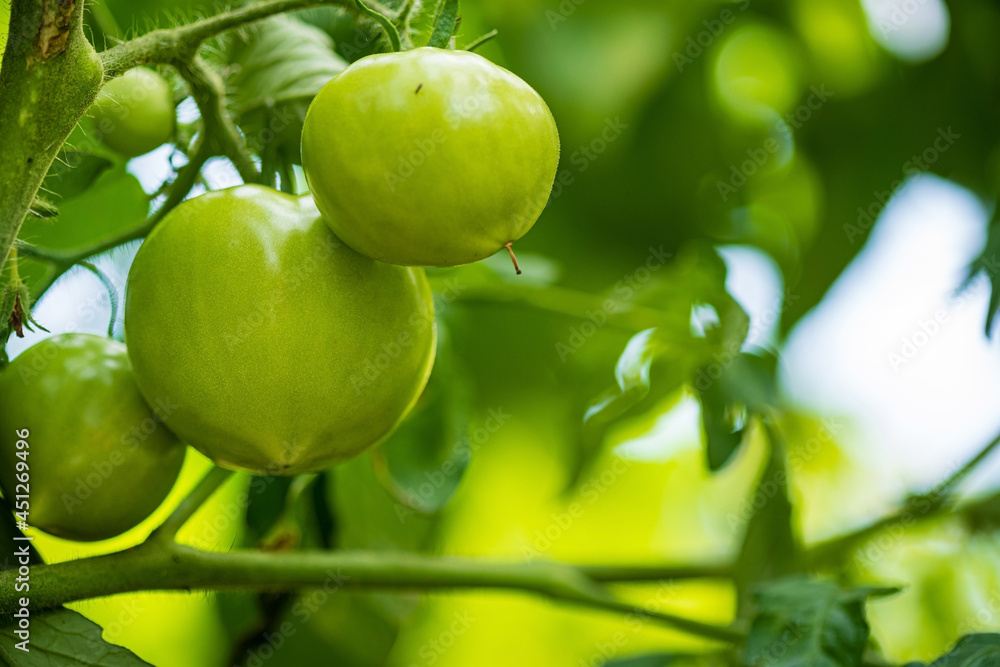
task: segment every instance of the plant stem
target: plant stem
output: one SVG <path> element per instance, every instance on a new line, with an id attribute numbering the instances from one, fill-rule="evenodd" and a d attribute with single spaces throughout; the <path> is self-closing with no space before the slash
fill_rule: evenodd
<path id="1" fill-rule="evenodd" d="M 22 256 L 31 257 L 48 262 L 56 268 L 39 286 L 33 296 L 35 302 L 64 273 L 81 261 L 125 244 L 146 237 L 164 217 L 187 197 L 193 187 L 204 164 L 211 156 L 211 152 L 199 139 L 189 162 L 180 168 L 174 181 L 171 185 L 168 197 L 156 212 L 148 218 L 144 224 L 122 234 L 73 252 L 61 252 L 37 247 L 18 242 Z"/>
<path id="2" fill-rule="evenodd" d="M 649 582 L 703 578 L 714 578 L 731 579 L 733 575 L 733 567 L 729 565 L 706 565 L 581 565 L 576 568 L 594 581 L 604 583 Z"/>
<path id="3" fill-rule="evenodd" d="M 464 303 L 505 303 L 528 306 L 540 310 L 576 319 L 585 319 L 588 311 L 606 313 L 608 326 L 633 333 L 648 329 L 669 324 L 667 316 L 654 309 L 617 302 L 613 310 L 606 307 L 609 298 L 556 286 L 548 286 L 543 289 L 510 285 L 495 287 L 477 287 L 462 291 L 456 299 Z"/>
<path id="4" fill-rule="evenodd" d="M 260 173 L 239 131 L 227 112 L 224 83 L 219 75 L 206 65 L 197 54 L 188 60 L 176 60 L 173 64 L 192 89 L 192 95 L 198 106 L 202 117 L 203 128 L 202 133 L 204 143 L 212 148 L 213 153 L 227 157 L 234 165 L 244 182 L 259 182 Z"/>
<path id="5" fill-rule="evenodd" d="M 339 6 L 349 11 L 358 12 L 352 0 L 267 0 L 250 4 L 183 26 L 153 31 L 105 51 L 101 55 L 107 77 L 115 77 L 134 67 L 146 64 L 173 64 L 178 58 L 189 59 L 195 55 L 199 46 L 206 40 L 228 30 L 281 13 L 323 4 Z M 381 13 L 391 15 L 391 11 L 375 3 L 368 3 L 372 8 Z"/>
<path id="6" fill-rule="evenodd" d="M 31 609 L 44 609 L 79 600 L 144 590 L 245 590 L 279 592 L 321 587 L 330 592 L 337 590 L 416 590 L 505 589 L 528 592 L 579 605 L 647 618 L 693 634 L 725 642 L 741 642 L 745 635 L 734 630 L 660 612 L 655 612 L 611 598 L 580 569 L 555 563 L 515 563 L 385 552 L 309 552 L 271 553 L 248 551 L 213 553 L 158 541 L 148 542 L 128 551 L 52 565 L 42 565 L 31 568 Z M 10 615 L 18 603 L 13 584 L 18 571 L 10 570 L 0 573 L 0 614 Z"/>
<path id="7" fill-rule="evenodd" d="M 47 172 L 62 145 L 97 94 L 102 80 L 101 63 L 96 53 L 87 41 L 82 30 L 84 0 L 66 0 L 57 3 L 40 0 L 16 0 L 12 3 L 9 35 L 0 72 L 0 135 L 4 144 L 0 154 L 0 257 L 6 259 Z"/>
<path id="8" fill-rule="evenodd" d="M 209 471 L 193 490 L 177 507 L 174 511 L 150 536 L 149 540 L 159 540 L 172 541 L 182 527 L 220 486 L 226 482 L 232 475 L 232 471 L 216 467 Z"/>
<path id="9" fill-rule="evenodd" d="M 986 445 L 972 458 L 928 492 L 911 496 L 900 509 L 867 525 L 843 535 L 816 544 L 805 551 L 805 560 L 813 566 L 831 562 L 853 547 L 888 527 L 899 524 L 909 524 L 935 515 L 954 501 L 956 489 L 962 481 L 1000 446 L 1000 434 Z"/>

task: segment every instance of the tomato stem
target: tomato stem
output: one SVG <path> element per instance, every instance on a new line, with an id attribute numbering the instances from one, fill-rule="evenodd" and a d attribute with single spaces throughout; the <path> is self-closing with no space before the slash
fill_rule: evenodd
<path id="1" fill-rule="evenodd" d="M 512 242 L 508 241 L 503 247 L 507 250 L 512 262 L 516 272 L 516 275 L 521 275 L 522 273 L 520 268 L 515 254 L 512 249 Z"/>

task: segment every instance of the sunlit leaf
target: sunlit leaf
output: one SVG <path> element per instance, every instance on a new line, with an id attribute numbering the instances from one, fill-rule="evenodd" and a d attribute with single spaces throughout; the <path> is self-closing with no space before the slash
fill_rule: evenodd
<path id="1" fill-rule="evenodd" d="M 30 643 L 26 645 L 27 652 L 16 647 L 23 639 L 14 633 L 16 629 L 12 624 L 0 629 L 0 656 L 9 667 L 137 667 L 150 665 L 126 649 L 102 640 L 102 628 L 76 612 L 64 608 L 55 611 L 30 616 Z"/>
<path id="2" fill-rule="evenodd" d="M 80 195 L 58 202 L 59 215 L 53 218 L 40 219 L 28 217 L 18 237 L 29 243 L 47 248 L 69 251 L 75 251 L 118 236 L 140 226 L 145 222 L 149 206 L 149 200 L 136 177 L 126 171 L 124 165 L 103 171 Z"/>
<path id="3" fill-rule="evenodd" d="M 276 16 L 253 26 L 245 40 L 233 38 L 226 57 L 232 72 L 226 83 L 233 90 L 230 99 L 233 110 L 252 150 L 261 154 L 271 150 L 285 150 L 293 160 L 298 161 L 298 145 L 305 114 L 312 99 L 327 82 L 346 67 L 347 63 L 334 52 L 332 39 L 320 29 L 286 16 Z"/>

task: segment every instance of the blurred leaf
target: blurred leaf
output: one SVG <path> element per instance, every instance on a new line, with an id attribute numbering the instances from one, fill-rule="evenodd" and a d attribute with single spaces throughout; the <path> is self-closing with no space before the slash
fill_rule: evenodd
<path id="1" fill-rule="evenodd" d="M 316 524 L 317 533 L 321 547 L 325 550 L 331 549 L 337 544 L 337 529 L 336 516 L 331 510 L 327 500 L 330 496 L 330 488 L 334 481 L 333 475 L 328 471 L 320 472 L 311 487 L 311 502 Z"/>
<path id="2" fill-rule="evenodd" d="M 869 627 L 866 619 L 865 604 L 870 595 L 891 594 L 895 589 L 863 589 L 843 590 L 832 582 L 798 577 L 791 577 L 762 586 L 755 595 L 756 613 L 746 645 L 745 661 L 748 666 L 771 665 L 775 667 L 856 667 L 862 664 L 862 658 L 869 636 Z"/>
<path id="3" fill-rule="evenodd" d="M 411 509 L 424 513 L 433 513 L 441 509 L 454 493 L 469 462 L 468 425 L 470 383 L 449 345 L 446 329 L 439 325 L 438 349 L 434 368 L 428 384 L 414 409 L 393 435 L 380 446 L 380 454 L 390 479 L 388 485 L 399 501 Z"/>
<path id="4" fill-rule="evenodd" d="M 28 217 L 18 237 L 29 243 L 47 248 L 70 251 L 86 248 L 140 226 L 145 222 L 149 206 L 149 200 L 136 177 L 126 171 L 123 164 L 104 171 L 80 195 L 59 202 L 59 215 L 53 218 L 41 219 Z"/>
<path id="5" fill-rule="evenodd" d="M 1000 309 L 1000 209 L 994 214 L 988 230 L 987 240 L 983 250 L 980 254 L 970 265 L 964 287 L 968 285 L 980 272 L 984 273 L 990 282 L 991 290 L 985 325 L 985 333 L 988 338 L 993 328 L 993 324 Z"/>
<path id="6" fill-rule="evenodd" d="M 931 663 L 930 667 L 995 667 L 1000 666 L 1000 634 L 992 633 L 982 633 L 966 635 L 959 639 L 952 650 Z M 910 663 L 915 666 L 921 663 Z"/>
<path id="7" fill-rule="evenodd" d="M 51 612 L 30 616 L 30 642 L 27 646 L 31 651 L 25 652 L 15 647 L 23 639 L 14 634 L 16 628 L 13 624 L 0 629 L 0 656 L 9 667 L 136 667 L 150 665 L 125 648 L 106 642 L 102 639 L 102 628 L 76 612 L 66 609 L 61 609 Z"/>
<path id="8" fill-rule="evenodd" d="M 723 350 L 715 355 L 713 363 L 698 370 L 694 382 L 702 406 L 701 417 L 706 440 L 706 455 L 709 469 L 714 472 L 720 469 L 727 463 L 742 441 L 747 423 L 754 413 L 765 412 L 775 404 L 777 396 L 775 373 L 776 359 L 770 356 L 764 357 L 741 352 Z"/>
<path id="9" fill-rule="evenodd" d="M 250 148 L 260 154 L 270 151 L 283 151 L 296 163 L 299 159 L 299 143 L 303 121 L 310 102 L 324 85 L 347 66 L 346 62 L 334 52 L 332 39 L 322 30 L 282 14 L 254 24 L 245 40 L 234 38 L 230 41 L 226 59 L 232 72 L 226 83 L 232 91 L 230 98 L 232 110 L 245 134 Z"/>
<path id="10" fill-rule="evenodd" d="M 252 475 L 250 479 L 246 517 L 247 530 L 244 536 L 245 546 L 255 545 L 268 534 L 284 513 L 289 488 L 294 478 L 281 476 Z"/>
<path id="11" fill-rule="evenodd" d="M 650 385 L 650 370 L 654 359 L 661 349 L 661 341 L 657 338 L 658 329 L 647 329 L 635 335 L 627 344 L 615 367 L 616 386 L 599 398 L 589 407 L 584 416 L 585 427 L 594 420 L 609 421 L 617 417 L 637 403 L 649 393 Z"/>
<path id="12" fill-rule="evenodd" d="M 373 454 L 369 452 L 332 469 L 334 483 L 328 487 L 328 505 L 336 519 L 338 541 L 336 547 L 346 549 L 376 549 L 426 551 L 432 547 L 434 529 L 439 515 L 426 515 L 416 512 L 386 492 L 383 483 L 377 476 L 371 458 Z"/>
<path id="13" fill-rule="evenodd" d="M 741 611 L 749 609 L 751 598 L 750 594 L 760 582 L 777 579 L 796 572 L 800 548 L 793 529 L 793 511 L 788 488 L 788 478 L 784 449 L 781 443 L 776 442 L 777 434 L 773 429 L 769 429 L 769 451 L 766 465 L 750 496 L 743 501 L 744 512 L 751 512 L 744 531 L 736 566 L 736 581 Z M 730 528 L 735 530 L 740 517 L 730 515 Z"/>
<path id="14" fill-rule="evenodd" d="M 656 365 L 668 366 L 673 372 L 668 375 L 669 383 L 657 388 L 657 397 L 676 391 L 682 384 L 699 382 L 698 370 L 728 354 L 731 360 L 746 336 L 748 321 L 746 315 L 725 289 L 726 267 L 712 248 L 697 244 L 687 248 L 662 270 L 656 282 L 643 289 L 627 288 L 626 296 L 661 315 L 662 325 L 640 332 L 629 341 L 615 368 L 616 384 L 591 403 L 584 415 L 585 463 L 593 454 L 610 425 L 624 415 L 629 414 L 650 394 L 652 371 Z M 717 430 L 707 431 L 716 458 L 727 457 L 736 447 L 742 434 L 715 428 L 718 422 L 713 411 L 709 426 Z M 717 401 L 720 405 L 729 403 L 724 397 Z M 720 415 L 729 416 L 720 408 Z"/>
<path id="15" fill-rule="evenodd" d="M 705 435 L 707 464 L 710 470 L 714 472 L 722 468 L 730 459 L 743 440 L 745 430 L 745 426 L 734 424 L 738 420 L 745 424 L 746 413 L 738 416 L 716 391 L 707 391 L 699 394 L 701 401 L 701 420 Z"/>

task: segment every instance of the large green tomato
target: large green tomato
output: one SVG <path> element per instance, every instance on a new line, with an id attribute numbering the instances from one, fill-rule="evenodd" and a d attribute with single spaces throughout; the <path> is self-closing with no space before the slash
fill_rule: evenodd
<path id="1" fill-rule="evenodd" d="M 125 311 L 126 338 L 140 388 L 149 402 L 168 399 L 179 405 L 166 420 L 170 428 L 221 466 L 271 474 L 291 474 L 322 469 L 353 456 L 389 435 L 409 411 L 425 385 L 433 363 L 436 336 L 432 296 L 422 270 L 379 263 L 349 249 L 332 234 L 309 199 L 289 196 L 261 186 L 245 185 L 192 198 L 170 213 L 140 247 L 129 275 Z"/>
<path id="2" fill-rule="evenodd" d="M 21 495 L 28 495 L 28 524 L 59 537 L 80 541 L 102 540 L 119 535 L 148 517 L 162 502 L 177 479 L 186 449 L 160 421 L 172 411 L 174 405 L 166 400 L 149 407 L 137 388 L 124 344 L 90 334 L 65 334 L 46 339 L 23 352 L 0 375 L 0 483 L 10 506 L 22 510 Z M 18 448 L 18 440 L 29 443 Z"/>
<path id="3" fill-rule="evenodd" d="M 303 167 L 316 203 L 335 233 L 354 249 L 376 259 L 402 265 L 452 266 L 486 258 L 528 232 L 547 203 L 558 165 L 559 140 L 554 119 L 541 97 L 521 79 L 476 54 L 426 47 L 404 52 L 369 56 L 357 61 L 328 83 L 311 103 L 304 125 L 302 141 Z"/>
<path id="4" fill-rule="evenodd" d="M 133 157 L 147 153 L 168 141 L 174 133 L 175 113 L 171 89 L 165 80 L 153 71 L 143 68 L 135 68 L 105 84 L 90 110 L 94 131 L 107 146 L 127 157 Z"/>

